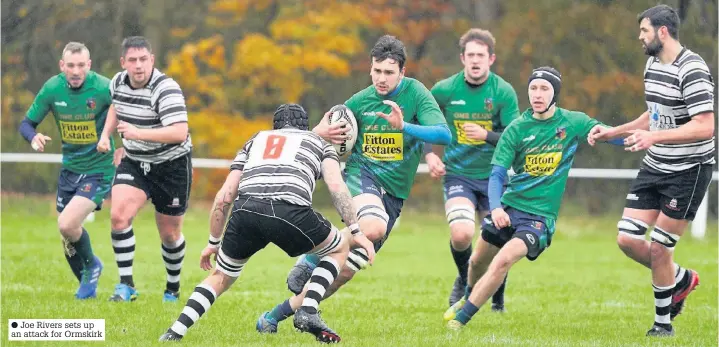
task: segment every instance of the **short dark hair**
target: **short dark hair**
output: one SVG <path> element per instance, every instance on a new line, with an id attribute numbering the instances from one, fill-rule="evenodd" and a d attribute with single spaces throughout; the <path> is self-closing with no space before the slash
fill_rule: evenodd
<path id="1" fill-rule="evenodd" d="M 64 48 L 62 54 L 63 58 L 66 53 L 70 52 L 71 54 L 80 53 L 84 51 L 88 52 L 88 57 L 89 55 L 89 50 L 83 43 L 75 42 L 69 42 Z"/>
<path id="2" fill-rule="evenodd" d="M 152 53 L 151 43 L 143 36 L 132 36 L 124 39 L 122 43 L 122 56 L 124 57 L 130 48 L 140 49 L 144 48 L 148 50 L 148 52 Z"/>
<path id="3" fill-rule="evenodd" d="M 667 5 L 658 5 L 641 12 L 637 17 L 639 24 L 645 18 L 649 19 L 650 24 L 656 29 L 662 26 L 666 26 L 667 30 L 672 38 L 678 39 L 678 30 L 680 23 L 680 19 L 676 11 L 671 7 Z"/>
<path id="4" fill-rule="evenodd" d="M 489 55 L 494 54 L 494 49 L 496 42 L 495 38 L 490 31 L 482 29 L 476 28 L 472 28 L 462 35 L 459 41 L 459 46 L 462 54 L 464 54 L 466 47 L 467 43 L 475 41 L 478 41 L 482 43 L 487 46 Z"/>
<path id="5" fill-rule="evenodd" d="M 380 37 L 372 49 L 370 53 L 371 58 L 374 58 L 376 61 L 381 62 L 389 58 L 394 60 L 398 63 L 400 71 L 404 67 L 406 60 L 406 50 L 402 41 L 393 36 L 385 35 Z"/>

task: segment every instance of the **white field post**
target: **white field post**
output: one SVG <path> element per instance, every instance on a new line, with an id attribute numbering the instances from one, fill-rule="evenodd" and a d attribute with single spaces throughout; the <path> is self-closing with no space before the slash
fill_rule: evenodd
<path id="1" fill-rule="evenodd" d="M 705 236 L 707 224 L 708 214 L 708 191 L 702 201 L 698 209 L 694 219 L 691 224 L 691 234 L 694 238 L 699 239 L 703 239 Z"/>
<path id="2" fill-rule="evenodd" d="M 636 177 L 638 170 L 626 169 L 604 169 L 582 168 L 574 168 L 570 170 L 569 177 L 578 178 L 626 179 L 632 179 Z M 0 153 L 0 162 L 23 162 L 46 163 L 62 163 L 62 156 L 58 154 L 34 153 Z M 694 238 L 701 239 L 705 237 L 708 215 L 708 193 L 701 202 L 694 220 L 691 224 L 691 234 Z M 232 161 L 224 159 L 192 158 L 193 167 L 200 168 L 229 168 Z M 423 163 L 418 166 L 417 174 L 423 174 L 429 173 L 427 164 Z M 719 172 L 714 171 L 712 177 L 712 181 L 719 181 Z M 88 222 L 91 222 L 95 214 L 91 214 L 88 218 Z M 398 218 L 395 225 L 399 224 Z M 344 169 L 344 163 L 340 164 Z"/>

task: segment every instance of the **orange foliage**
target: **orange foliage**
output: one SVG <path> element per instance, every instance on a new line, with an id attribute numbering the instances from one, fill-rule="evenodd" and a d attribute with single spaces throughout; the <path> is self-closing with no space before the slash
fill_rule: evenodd
<path id="1" fill-rule="evenodd" d="M 190 114 L 190 124 L 195 155 L 220 159 L 232 160 L 249 138 L 259 131 L 271 129 L 272 125 L 271 116 L 264 116 L 251 119 L 244 118 L 241 114 L 234 114 L 224 113 L 220 111 L 216 112 L 209 109 L 204 109 Z M 205 199 L 211 199 L 224 181 L 229 169 L 229 164 L 226 169 L 198 170 L 193 170 L 193 194 L 195 198 Z"/>
<path id="2" fill-rule="evenodd" d="M 363 4 L 366 15 L 379 31 L 383 31 L 388 34 L 394 35 L 400 37 L 407 45 L 418 45 L 422 44 L 444 25 L 441 21 L 442 16 L 452 12 L 454 8 L 450 2 L 438 0 L 416 1 L 376 0 L 371 2 L 363 1 L 357 1 Z M 446 24 L 448 27 L 454 24 L 449 20 Z"/>
<path id="3" fill-rule="evenodd" d="M 368 27 L 380 34 L 389 33 L 399 36 L 410 45 L 419 45 L 442 26 L 436 14 L 443 14 L 450 8 L 441 1 L 427 1 L 412 5 L 408 2 L 383 0 L 359 1 L 312 0 L 301 2 L 215 0 L 211 3 L 206 23 L 221 30 L 217 34 L 187 42 L 177 51 L 169 54 L 166 72 L 182 84 L 191 116 L 191 126 L 196 153 L 213 157 L 231 159 L 248 138 L 257 131 L 271 127 L 270 116 L 254 116 L 251 120 L 245 115 L 259 110 L 270 111 L 280 103 L 297 102 L 316 88 L 309 77 L 347 78 L 355 71 L 351 63 L 357 55 L 366 54 L 367 49 L 361 35 Z M 245 23 L 269 8 L 273 9 L 265 31 L 247 31 Z M 194 189 L 206 194 L 213 180 L 221 180 L 225 172 L 214 172 L 195 177 L 198 184 Z M 418 69 L 433 78 L 440 78 L 443 72 L 427 58 L 416 62 Z M 181 37 L 194 32 L 194 28 L 173 28 L 171 35 Z M 240 37 L 234 36 L 238 30 L 244 34 Z"/>
<path id="4" fill-rule="evenodd" d="M 271 116 L 258 117 L 254 119 L 249 119 L 245 118 L 240 114 L 231 114 L 218 112 L 214 112 L 208 109 L 192 113 L 191 118 L 191 124 L 193 145 L 202 151 L 207 151 L 208 154 L 215 158 L 232 159 L 250 137 L 259 131 L 271 129 L 272 125 Z"/>

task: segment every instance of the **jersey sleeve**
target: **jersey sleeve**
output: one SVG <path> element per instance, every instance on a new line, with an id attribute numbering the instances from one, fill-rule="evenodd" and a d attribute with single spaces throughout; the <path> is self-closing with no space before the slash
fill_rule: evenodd
<path id="1" fill-rule="evenodd" d="M 654 57 L 650 57 L 648 58 L 643 71 L 643 76 L 645 80 L 647 77 L 647 73 L 649 68 L 652 64 L 656 58 Z M 648 107 L 647 110 L 649 110 Z"/>
<path id="2" fill-rule="evenodd" d="M 344 105 L 352 111 L 352 112 L 359 123 L 358 113 L 359 111 L 361 95 L 362 91 L 360 91 L 351 96 L 348 100 L 345 101 Z"/>
<path id="3" fill-rule="evenodd" d="M 512 165 L 516 156 L 517 146 L 517 134 L 514 126 L 509 126 L 503 133 L 498 142 L 494 152 L 491 164 L 503 167 L 509 169 Z"/>
<path id="4" fill-rule="evenodd" d="M 590 117 L 586 113 L 577 112 L 575 118 L 579 127 L 578 136 L 581 140 L 586 138 L 592 128 L 597 125 L 602 125 L 607 126 L 598 120 Z"/>
<path id="5" fill-rule="evenodd" d="M 334 146 L 328 142 L 327 142 L 323 140 L 323 151 L 322 162 L 326 159 L 330 159 L 334 160 L 338 162 L 340 161 L 339 156 Z"/>
<path id="6" fill-rule="evenodd" d="M 111 101 L 114 97 L 114 96 L 116 89 L 120 82 L 120 79 L 123 73 L 119 72 L 114 75 L 109 84 L 109 90 Z"/>
<path id="7" fill-rule="evenodd" d="M 417 99 L 417 118 L 420 125 L 437 125 L 446 124 L 446 120 L 437 102 L 432 94 L 424 85 L 417 81 L 415 89 L 415 96 Z"/>
<path id="8" fill-rule="evenodd" d="M 112 94 L 110 90 L 112 85 L 111 81 L 103 76 L 98 74 L 98 78 L 100 81 L 97 85 L 100 91 L 101 99 L 102 97 L 101 104 L 103 105 L 103 109 L 98 113 L 106 113 L 109 107 L 112 103 Z"/>
<path id="9" fill-rule="evenodd" d="M 237 154 L 232 163 L 230 167 L 230 171 L 237 170 L 243 170 L 246 163 L 248 159 L 249 153 L 255 138 L 256 138 L 257 134 L 255 134 L 247 141 L 243 147 Z"/>
<path id="10" fill-rule="evenodd" d="M 154 94 L 155 98 L 152 103 L 156 105 L 157 112 L 163 126 L 168 126 L 177 123 L 187 122 L 188 118 L 185 99 L 181 89 L 178 83 L 172 79 L 168 78 L 160 83 L 157 87 Z"/>
<path id="11" fill-rule="evenodd" d="M 52 87 L 49 81 L 45 83 L 36 96 L 33 102 L 26 113 L 26 117 L 32 121 L 39 124 L 43 121 L 49 111 L 50 111 L 53 100 L 53 95 Z"/>
<path id="12" fill-rule="evenodd" d="M 714 112 L 714 85 L 712 77 L 706 64 L 699 57 L 693 58 L 693 60 L 686 63 L 680 68 L 679 73 L 681 91 L 690 117 L 707 112 Z"/>
<path id="13" fill-rule="evenodd" d="M 502 96 L 502 101 L 500 105 L 499 115 L 501 126 L 501 128 L 505 128 L 515 119 L 519 117 L 520 113 L 518 105 L 518 98 L 515 90 L 508 83 L 504 88 Z"/>
<path id="14" fill-rule="evenodd" d="M 430 91 L 432 95 L 437 103 L 441 111 L 444 111 L 449 100 L 449 93 L 444 83 L 441 81 L 434 85 Z"/>

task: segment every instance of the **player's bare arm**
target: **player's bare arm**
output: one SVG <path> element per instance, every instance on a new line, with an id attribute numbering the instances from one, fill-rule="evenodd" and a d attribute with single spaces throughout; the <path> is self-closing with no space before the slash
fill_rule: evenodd
<path id="1" fill-rule="evenodd" d="M 113 157 L 113 164 L 115 167 L 119 166 L 121 162 L 125 155 L 125 151 L 123 147 L 121 147 L 116 149 L 114 154 Z"/>
<path id="2" fill-rule="evenodd" d="M 200 261 L 200 267 L 207 271 L 212 269 L 212 265 L 210 258 L 212 254 L 216 254 L 219 248 L 224 226 L 231 206 L 238 194 L 238 188 L 242 174 L 242 170 L 232 170 L 228 176 L 222 187 L 216 194 L 210 214 L 210 234 L 207 246 L 202 250 Z"/>
<path id="3" fill-rule="evenodd" d="M 654 131 L 639 130 L 629 131 L 632 135 L 627 137 L 624 141 L 627 151 L 640 151 L 645 150 L 656 144 L 675 144 L 690 143 L 698 141 L 711 139 L 714 134 L 714 112 L 706 112 L 694 116 L 691 121 L 675 129 L 671 129 Z"/>
<path id="4" fill-rule="evenodd" d="M 588 141 L 591 146 L 597 141 L 604 141 L 613 139 L 635 130 L 649 130 L 649 112 L 646 111 L 636 119 L 630 122 L 614 127 L 594 127 L 590 132 L 588 136 Z"/>
<path id="5" fill-rule="evenodd" d="M 103 131 L 97 145 L 97 150 L 102 153 L 109 151 L 110 147 L 110 137 L 112 133 L 116 130 L 118 124 L 117 115 L 114 105 L 110 104 L 112 105 L 109 106 Z"/>
<path id="6" fill-rule="evenodd" d="M 352 200 L 352 197 L 346 185 L 342 179 L 340 165 L 336 160 L 330 159 L 325 159 L 322 163 L 322 172 L 324 180 L 327 185 L 332 198 L 333 204 L 347 226 L 350 226 L 357 223 L 356 210 Z"/>
<path id="7" fill-rule="evenodd" d="M 441 177 L 446 174 L 445 164 L 441 161 L 444 153 L 444 146 L 440 145 L 432 145 L 432 151 L 428 152 L 425 156 L 425 160 L 429 168 L 430 174 L 431 177 L 436 179 Z"/>
<path id="8" fill-rule="evenodd" d="M 372 264 L 375 254 L 374 244 L 360 231 L 357 219 L 357 212 L 349 190 L 342 178 L 339 162 L 332 159 L 325 159 L 322 163 L 322 172 L 323 178 L 328 187 L 333 203 L 333 204 L 352 234 L 351 248 L 359 247 L 363 248 L 367 253 L 369 260 L 369 264 Z"/>
<path id="9" fill-rule="evenodd" d="M 227 219 L 228 213 L 231 206 L 238 194 L 238 188 L 242 174 L 242 170 L 232 170 L 228 175 L 222 188 L 217 193 L 214 200 L 210 215 L 210 235 L 215 238 L 220 238 L 222 234 L 222 229 Z"/>
<path id="10" fill-rule="evenodd" d="M 346 187 L 344 189 L 339 191 L 330 189 L 331 197 L 332 195 L 333 204 L 344 220 L 347 220 L 350 225 L 356 223 L 356 213 L 352 213 L 355 211 L 350 194 Z"/>

